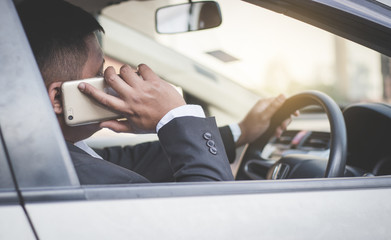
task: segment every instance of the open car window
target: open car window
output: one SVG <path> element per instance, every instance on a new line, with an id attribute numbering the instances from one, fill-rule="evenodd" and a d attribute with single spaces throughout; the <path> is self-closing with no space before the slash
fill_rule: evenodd
<path id="1" fill-rule="evenodd" d="M 216 115 L 220 122 L 225 124 L 240 119 L 246 112 L 254 101 L 262 95 L 262 91 L 274 92 L 272 87 L 285 86 L 285 90 L 295 92 L 300 91 L 299 86 L 306 88 L 325 88 L 343 106 L 346 102 L 358 99 L 376 99 L 383 94 L 376 88 L 380 85 L 383 76 L 375 71 L 383 64 L 379 54 L 367 49 L 362 49 L 352 43 L 328 34 L 323 31 L 318 32 L 314 31 L 314 37 L 298 38 L 297 43 L 306 40 L 308 49 L 311 41 L 323 46 L 329 46 L 331 55 L 322 56 L 316 53 L 319 48 L 315 43 L 312 50 L 308 51 L 309 62 L 286 67 L 284 76 L 277 74 L 279 69 L 284 69 L 284 61 L 291 62 L 300 54 L 296 52 L 281 55 L 282 65 L 277 61 L 276 66 L 265 64 L 273 71 L 265 77 L 270 79 L 259 87 L 241 83 L 224 75 L 222 69 L 227 66 L 233 70 L 240 70 L 240 75 L 246 72 L 246 68 L 241 68 L 244 62 L 250 62 L 242 57 L 232 58 L 229 62 L 221 63 L 219 59 L 214 59 L 212 52 L 219 52 L 216 50 L 207 52 L 203 51 L 204 55 L 198 58 L 190 52 L 184 53 L 177 53 L 183 48 L 182 44 L 174 44 L 194 41 L 182 36 L 163 36 L 143 30 L 143 32 L 121 19 L 121 15 L 117 16 L 111 13 L 119 9 L 123 11 L 128 8 L 136 12 L 141 3 L 130 2 L 112 6 L 103 10 L 98 19 L 103 24 L 107 31 L 103 39 L 102 44 L 106 54 L 123 62 L 135 65 L 141 61 L 150 62 L 156 68 L 158 73 L 174 83 L 179 85 L 186 91 L 197 96 L 208 104 L 212 115 Z M 46 167 L 59 169 L 57 164 L 63 165 L 66 173 L 46 173 L 51 177 L 63 175 L 67 180 L 66 172 L 72 175 L 64 185 L 79 186 L 69 162 L 69 158 L 60 140 L 60 148 L 56 153 L 65 154 L 65 163 L 58 162 Z M 216 35 L 217 42 L 222 41 L 216 34 L 220 31 L 224 31 L 224 27 L 231 31 L 236 28 L 226 27 L 230 20 L 227 16 L 227 23 L 219 29 L 213 29 L 198 33 L 188 33 L 196 39 L 202 38 L 208 34 Z M 42 184 L 57 185 L 62 186 L 61 181 L 47 181 L 43 183 L 26 180 L 26 186 L 31 187 Z M 295 70 L 301 68 L 305 71 L 312 59 L 318 58 L 325 61 L 314 64 L 315 70 L 310 70 L 303 74 Z M 268 18 L 271 13 L 257 9 L 253 16 L 265 14 Z M 302 28 L 306 31 L 313 31 L 312 27 L 297 25 L 298 30 Z M 212 91 L 208 94 L 202 86 L 213 86 Z M 349 60 L 356 53 L 362 61 Z M 223 97 L 228 95 L 241 96 L 229 100 Z M 197 89 L 193 87 L 197 81 L 202 82 L 201 87 Z M 298 82 L 311 79 L 311 84 L 307 85 Z M 293 45 L 289 44 L 283 48 L 297 50 Z M 335 69 L 337 74 L 321 74 Z M 30 175 L 15 173 L 21 179 Z M 353 81 L 357 79 L 365 79 L 358 85 Z M 323 45 L 314 39 L 326 39 Z M 147 15 L 151 16 L 155 8 L 151 8 Z M 43 108 L 51 117 L 50 108 Z M 334 86 L 339 83 L 338 91 L 334 91 Z M 136 47 L 142 42 L 145 47 L 141 48 Z M 228 5 L 221 5 L 230 12 Z M 284 23 L 288 24 L 288 20 L 283 16 Z M 151 4 L 157 8 L 161 3 Z M 366 81 L 368 79 L 376 79 L 376 82 Z M 153 60 L 153 55 L 154 50 L 157 58 Z M 134 40 L 136 44 L 131 43 L 128 39 Z M 211 66 L 217 66 L 214 72 Z M 313 84 L 319 84 L 319 79 L 322 87 Z M 121 47 L 128 50 L 122 52 Z M 179 81 L 185 78 L 187 82 Z M 245 41 L 241 38 L 243 34 L 239 34 L 241 40 Z M 245 4 L 246 8 L 252 5 Z M 338 69 L 341 64 L 344 68 Z M 172 58 L 172 62 L 166 60 Z M 270 83 L 270 89 L 266 85 Z M 370 89 L 374 91 L 363 91 Z M 240 43 L 242 45 L 252 45 Z M 256 59 L 251 62 L 256 63 Z M 179 70 L 182 74 L 177 74 Z M 41 167 L 38 163 L 37 168 Z M 283 43 L 280 43 L 282 49 Z M 349 86 L 358 86 L 353 88 Z M 49 158 L 58 158 L 53 156 Z M 122 30 L 123 34 L 119 34 Z"/>

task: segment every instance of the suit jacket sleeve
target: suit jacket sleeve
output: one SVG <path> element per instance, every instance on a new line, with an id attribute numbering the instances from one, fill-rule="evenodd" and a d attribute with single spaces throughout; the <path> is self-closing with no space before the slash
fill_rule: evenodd
<path id="1" fill-rule="evenodd" d="M 93 149 L 106 160 L 138 173 L 152 182 L 164 182 L 175 181 L 174 171 L 167 155 L 164 151 L 160 142 L 158 141 L 136 144 L 135 146 L 117 147 L 109 147 L 102 149 Z M 227 155 L 228 155 L 231 163 L 235 158 L 235 146 L 231 132 L 228 126 L 219 129 L 223 140 Z M 181 120 L 181 124 L 185 126 L 193 126 L 185 121 Z M 172 130 L 166 130 L 165 132 L 166 136 L 170 137 L 171 133 L 167 133 Z M 180 150 L 180 146 L 176 143 L 174 143 L 178 150 Z M 205 145 L 207 140 L 202 140 Z M 175 128 L 173 132 L 178 132 Z M 202 122 L 207 120 L 201 120 Z"/>
<path id="2" fill-rule="evenodd" d="M 176 181 L 184 182 L 197 181 L 210 181 L 233 180 L 233 176 L 220 134 L 214 118 L 180 117 L 172 120 L 159 130 L 158 134 L 161 145 L 168 158 L 170 164 L 174 173 L 174 177 Z"/>

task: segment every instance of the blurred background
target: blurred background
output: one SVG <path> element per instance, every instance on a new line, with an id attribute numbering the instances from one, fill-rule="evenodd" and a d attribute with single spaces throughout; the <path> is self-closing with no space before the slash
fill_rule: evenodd
<path id="1" fill-rule="evenodd" d="M 223 17 L 223 21 L 220 27 L 213 29 L 180 34 L 156 34 L 154 23 L 154 13 L 157 8 L 169 4 L 185 3 L 182 1 L 166 1 L 139 2 L 135 1 L 112 6 L 103 11 L 104 16 L 127 26 L 155 40 L 165 46 L 179 52 L 217 72 L 246 88 L 262 96 L 272 96 L 282 93 L 289 95 L 307 89 L 315 89 L 327 92 L 342 105 L 363 100 L 390 100 L 390 62 L 387 57 L 383 57 L 378 53 L 349 41 L 288 17 L 236 0 L 229 0 L 219 1 Z M 134 43 L 141 47 L 143 43 Z"/>
<path id="2" fill-rule="evenodd" d="M 101 36 L 101 41 L 106 57 L 106 65 L 116 66 L 117 70 L 124 63 L 137 67 L 141 63 L 146 63 L 160 76 L 179 88 L 187 102 L 201 105 L 208 115 L 216 116 L 218 126 L 241 120 L 259 98 L 272 97 L 282 93 L 288 96 L 306 90 L 318 90 L 327 93 L 342 107 L 354 103 L 366 101 L 374 101 L 391 102 L 391 59 L 377 52 L 302 22 L 238 0 L 217 1 L 220 5 L 222 16 L 222 23 L 219 27 L 206 30 L 176 34 L 157 34 L 155 27 L 155 12 L 158 8 L 172 4 L 180 4 L 188 2 L 183 0 L 157 0 L 153 1 L 133 1 L 115 4 L 104 9 L 97 17 L 107 32 Z"/>

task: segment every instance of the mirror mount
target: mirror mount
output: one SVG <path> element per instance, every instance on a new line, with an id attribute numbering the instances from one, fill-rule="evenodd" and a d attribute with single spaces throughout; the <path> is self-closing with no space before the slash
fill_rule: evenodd
<path id="1" fill-rule="evenodd" d="M 221 24 L 222 20 L 219 4 L 213 1 L 194 2 L 191 0 L 189 0 L 189 3 L 168 6 L 157 9 L 155 16 L 156 28 L 156 32 L 166 34 L 180 33 L 208 29 L 216 27 Z"/>

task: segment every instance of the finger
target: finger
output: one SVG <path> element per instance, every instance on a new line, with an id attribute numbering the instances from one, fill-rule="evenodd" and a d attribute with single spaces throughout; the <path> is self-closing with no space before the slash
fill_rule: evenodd
<path id="1" fill-rule="evenodd" d="M 284 120 L 280 126 L 280 127 L 282 130 L 286 130 L 289 125 L 291 122 L 291 118 L 287 118 L 289 119 Z"/>
<path id="2" fill-rule="evenodd" d="M 105 72 L 104 73 L 104 77 L 108 85 L 114 89 L 121 97 L 125 97 L 129 92 L 130 91 L 129 88 L 132 87 L 128 85 L 121 77 L 117 75 L 113 67 L 109 66 L 111 67 L 106 68 Z"/>
<path id="3" fill-rule="evenodd" d="M 152 80 L 156 79 L 157 76 L 148 66 L 144 64 L 140 64 L 138 67 L 138 71 L 144 80 L 149 81 L 147 80 Z"/>
<path id="4" fill-rule="evenodd" d="M 101 128 L 107 128 L 112 130 L 118 133 L 123 132 L 132 132 L 132 130 L 128 123 L 123 121 L 111 120 L 109 121 L 101 122 L 100 125 Z"/>
<path id="5" fill-rule="evenodd" d="M 274 98 L 265 98 L 257 101 L 257 102 L 252 108 L 249 112 L 248 114 L 255 114 L 259 116 L 261 115 L 259 114 L 263 114 L 263 112 L 268 105 L 272 102 Z"/>
<path id="6" fill-rule="evenodd" d="M 116 97 L 109 95 L 102 91 L 87 83 L 81 82 L 78 86 L 79 90 L 96 100 L 98 102 L 108 107 L 120 112 L 123 112 L 125 108 L 124 102 L 120 99 Z"/>
<path id="7" fill-rule="evenodd" d="M 136 87 L 139 83 L 143 82 L 143 79 L 137 74 L 137 70 L 135 69 L 134 69 L 128 65 L 123 65 L 120 69 L 120 74 L 121 76 L 127 84 L 133 87 Z"/>
<path id="8" fill-rule="evenodd" d="M 276 127 L 275 135 L 277 138 L 281 137 L 282 134 L 284 130 L 280 127 L 278 127 L 277 129 Z"/>
<path id="9" fill-rule="evenodd" d="M 281 94 L 273 100 L 265 110 L 262 117 L 265 119 L 270 119 L 280 107 L 281 107 L 285 100 L 285 96 Z"/>
<path id="10" fill-rule="evenodd" d="M 265 107 L 266 107 L 272 103 L 275 98 L 276 97 L 271 97 L 273 98 L 267 98 L 261 99 L 257 102 L 256 106 L 261 110 L 265 109 Z"/>

